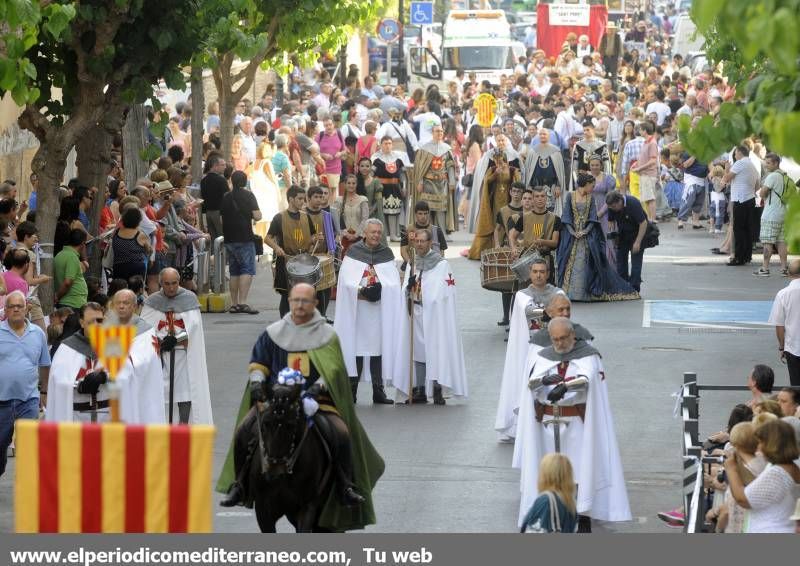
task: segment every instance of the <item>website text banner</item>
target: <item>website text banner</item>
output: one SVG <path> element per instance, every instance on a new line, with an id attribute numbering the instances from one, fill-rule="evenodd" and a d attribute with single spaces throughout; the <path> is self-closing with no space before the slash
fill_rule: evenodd
<path id="1" fill-rule="evenodd" d="M 554 564 L 562 566 L 583 566 L 603 563 L 615 566 L 673 566 L 678 561 L 694 564 L 725 562 L 728 566 L 747 565 L 763 561 L 763 550 L 768 544 L 771 556 L 797 556 L 798 538 L 792 535 L 774 536 L 757 541 L 756 536 L 718 538 L 719 544 L 712 543 L 709 537 L 680 535 L 591 535 L 553 536 L 477 534 L 405 535 L 366 534 L 274 535 L 0 535 L 0 565 L 72 566 L 210 565 L 341 566 L 481 566 L 537 564 Z"/>

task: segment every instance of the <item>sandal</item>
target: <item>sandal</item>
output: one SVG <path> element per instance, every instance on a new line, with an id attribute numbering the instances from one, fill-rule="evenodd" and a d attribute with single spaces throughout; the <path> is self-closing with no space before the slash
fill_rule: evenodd
<path id="1" fill-rule="evenodd" d="M 259 311 L 252 308 L 249 305 L 245 304 L 242 304 L 238 305 L 239 310 L 236 312 L 243 313 L 253 315 L 259 314 Z"/>
<path id="2" fill-rule="evenodd" d="M 228 313 L 240 313 L 241 311 L 240 305 L 232 305 L 229 309 Z"/>

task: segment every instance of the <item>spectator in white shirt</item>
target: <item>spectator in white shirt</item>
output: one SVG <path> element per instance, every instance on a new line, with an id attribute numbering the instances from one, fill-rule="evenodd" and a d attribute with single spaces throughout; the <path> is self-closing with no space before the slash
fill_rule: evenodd
<path id="1" fill-rule="evenodd" d="M 789 262 L 788 275 L 791 280 L 788 286 L 778 292 L 775 298 L 769 318 L 769 323 L 775 326 L 779 352 L 782 360 L 786 362 L 789 375 L 790 384 L 794 386 L 800 386 L 800 260 L 796 259 Z"/>
<path id="2" fill-rule="evenodd" d="M 252 118 L 245 116 L 239 123 L 240 132 L 239 134 L 242 144 L 242 152 L 247 158 L 249 163 L 254 162 L 256 157 L 256 143 L 254 138 L 253 123 Z"/>
<path id="3" fill-rule="evenodd" d="M 752 258 L 753 228 L 755 221 L 755 195 L 760 179 L 758 172 L 749 157 L 750 150 L 745 145 L 739 145 L 734 151 L 734 161 L 723 178 L 723 183 L 730 183 L 731 193 L 734 247 L 734 257 L 725 265 L 734 266 L 748 265 Z"/>
<path id="4" fill-rule="evenodd" d="M 314 97 L 313 97 L 312 101 L 318 109 L 323 109 L 328 110 L 331 104 L 330 97 L 332 90 L 332 85 L 329 83 L 323 83 L 320 88 L 320 92 Z"/>
<path id="5" fill-rule="evenodd" d="M 644 113 L 648 115 L 654 112 L 657 116 L 657 126 L 662 126 L 666 117 L 672 113 L 670 107 L 664 102 L 665 98 L 665 94 L 663 90 L 659 88 L 655 93 L 656 100 L 649 103 Z"/>

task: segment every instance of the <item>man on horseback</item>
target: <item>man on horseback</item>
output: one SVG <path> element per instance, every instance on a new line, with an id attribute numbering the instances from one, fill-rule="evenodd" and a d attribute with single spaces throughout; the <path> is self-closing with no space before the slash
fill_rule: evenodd
<path id="1" fill-rule="evenodd" d="M 328 448 L 337 488 L 323 506 L 316 526 L 336 531 L 356 529 L 375 522 L 371 491 L 384 469 L 384 463 L 370 442 L 355 414 L 349 383 L 337 335 L 316 309 L 316 292 L 309 284 L 297 284 L 289 292 L 290 313 L 268 327 L 260 336 L 254 347 L 249 368 L 250 380 L 239 411 L 238 427 L 216 490 L 229 494 L 221 502 L 222 506 L 252 505 L 255 494 L 249 477 L 254 458 L 265 458 L 260 449 L 259 424 L 274 399 L 274 392 L 280 371 L 288 368 L 301 373 L 307 387 L 302 399 L 303 409 L 310 425 L 308 434 L 316 434 L 312 429 L 317 429 Z"/>

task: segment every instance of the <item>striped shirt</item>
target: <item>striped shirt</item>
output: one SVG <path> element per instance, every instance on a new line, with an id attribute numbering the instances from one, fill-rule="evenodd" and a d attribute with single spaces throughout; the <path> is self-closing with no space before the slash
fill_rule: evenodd
<path id="1" fill-rule="evenodd" d="M 645 141 L 644 137 L 637 137 L 625 144 L 623 152 L 622 161 L 621 172 L 623 176 L 628 175 L 632 162 L 637 160 Z"/>

